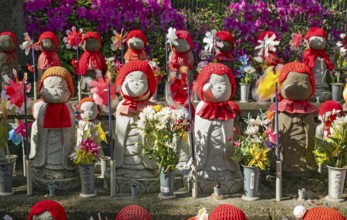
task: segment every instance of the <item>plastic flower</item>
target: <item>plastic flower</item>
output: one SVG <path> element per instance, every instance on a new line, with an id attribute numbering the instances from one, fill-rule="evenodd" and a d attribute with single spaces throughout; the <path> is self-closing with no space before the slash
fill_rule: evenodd
<path id="1" fill-rule="evenodd" d="M 76 152 L 70 155 L 70 156 L 75 164 L 90 164 L 94 162 L 99 155 L 101 147 L 97 145 L 97 144 L 92 138 L 88 138 L 83 140 L 79 146 L 77 146 Z"/>
<path id="2" fill-rule="evenodd" d="M 247 66 L 248 65 L 249 57 L 248 58 L 247 54 L 245 54 L 243 55 L 238 58 L 238 62 L 239 60 L 242 66 Z"/>
<path id="3" fill-rule="evenodd" d="M 292 33 L 291 36 L 292 38 L 289 43 L 291 47 L 289 48 L 292 50 L 299 50 L 299 49 L 303 42 L 303 37 L 299 30 L 298 33 Z"/>
<path id="4" fill-rule="evenodd" d="M 107 76 L 104 80 L 102 76 L 97 76 L 97 79 L 90 82 L 91 91 L 93 99 L 94 99 L 96 104 L 101 105 L 108 106 L 108 85 L 110 82 L 109 78 Z M 110 96 L 111 103 L 116 98 L 115 94 L 116 92 L 116 88 L 115 84 L 110 84 Z"/>
<path id="5" fill-rule="evenodd" d="M 83 29 L 81 28 L 77 31 L 75 27 L 73 25 L 71 29 L 66 31 L 67 36 L 63 38 L 63 40 L 66 44 L 66 47 L 69 49 L 73 48 L 74 49 L 75 49 L 80 45 L 82 38 Z"/>
<path id="6" fill-rule="evenodd" d="M 208 220 L 208 215 L 206 209 L 207 208 L 203 208 L 198 211 L 198 215 L 194 217 L 187 219 L 190 220 Z"/>
<path id="7" fill-rule="evenodd" d="M 122 50 L 124 49 L 124 45 L 123 44 L 125 41 L 126 33 L 123 37 L 123 31 L 124 29 L 122 28 L 120 33 L 119 33 L 115 30 L 113 30 L 114 37 L 113 35 L 111 39 L 112 40 L 111 49 L 114 51 L 118 50 L 116 49 Z"/>
<path id="8" fill-rule="evenodd" d="M 258 40 L 259 45 L 254 48 L 257 50 L 259 50 L 258 55 L 258 56 L 262 56 L 267 57 L 269 54 L 269 52 L 275 52 L 276 50 L 276 46 L 278 46 L 280 42 L 275 40 L 276 36 L 275 34 L 274 34 L 269 38 L 267 34 L 264 38 L 264 40 Z"/>
<path id="9" fill-rule="evenodd" d="M 257 144 L 253 144 L 252 147 L 249 148 L 249 154 L 251 155 L 252 159 L 248 164 L 248 166 L 256 166 L 263 170 L 268 166 L 270 166 L 269 161 L 267 157 L 267 153 L 268 153 L 270 149 L 268 148 L 260 148 Z"/>
<path id="10" fill-rule="evenodd" d="M 177 39 L 178 39 L 177 35 L 176 34 L 176 29 L 171 27 L 168 30 L 168 34 L 166 36 L 167 40 L 167 44 L 168 42 L 171 46 L 174 45 L 178 45 Z"/>

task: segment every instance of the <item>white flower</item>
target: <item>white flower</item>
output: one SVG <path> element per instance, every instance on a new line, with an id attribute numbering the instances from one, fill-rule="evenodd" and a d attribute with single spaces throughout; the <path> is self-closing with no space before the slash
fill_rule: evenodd
<path id="1" fill-rule="evenodd" d="M 244 68 L 244 72 L 248 74 L 252 74 L 256 72 L 255 68 L 251 66 L 248 66 Z"/>
<path id="2" fill-rule="evenodd" d="M 274 33 L 269 39 L 268 35 L 267 34 L 264 38 L 264 40 L 258 40 L 259 45 L 254 48 L 257 50 L 259 50 L 258 55 L 259 56 L 264 57 L 262 56 L 267 57 L 269 55 L 269 51 L 275 52 L 276 50 L 276 46 L 278 46 L 280 42 L 275 40 L 276 36 Z"/>
<path id="3" fill-rule="evenodd" d="M 263 58 L 258 56 L 253 58 L 256 62 L 261 63 L 263 62 Z"/>
<path id="4" fill-rule="evenodd" d="M 171 45 L 178 45 L 177 39 L 178 39 L 177 35 L 176 34 L 176 29 L 171 27 L 168 30 L 168 34 L 166 36 L 167 40 L 167 44 L 168 43 Z"/>
<path id="5" fill-rule="evenodd" d="M 346 49 L 343 47 L 341 47 L 340 50 L 341 55 L 344 56 L 347 54 L 347 49 Z"/>
<path id="6" fill-rule="evenodd" d="M 249 125 L 251 126 L 248 126 L 246 131 L 245 132 L 246 135 L 255 135 L 257 134 L 259 130 L 259 126 L 253 125 Z"/>

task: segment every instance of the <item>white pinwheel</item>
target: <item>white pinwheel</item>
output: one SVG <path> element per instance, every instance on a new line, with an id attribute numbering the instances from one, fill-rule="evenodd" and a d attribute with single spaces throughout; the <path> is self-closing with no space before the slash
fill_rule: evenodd
<path id="1" fill-rule="evenodd" d="M 30 37 L 26 31 L 23 35 L 24 35 L 24 42 L 19 46 L 23 51 L 24 49 L 25 54 L 28 55 L 30 51 L 30 50 L 33 46 L 33 42 L 31 38 Z"/>
<path id="2" fill-rule="evenodd" d="M 177 35 L 176 34 L 176 29 L 171 27 L 168 30 L 168 34 L 166 36 L 167 40 L 167 44 L 168 43 L 171 45 L 178 45 L 177 39 L 178 39 Z"/>
<path id="3" fill-rule="evenodd" d="M 264 38 L 264 40 L 258 40 L 259 45 L 254 48 L 257 50 L 259 50 L 258 55 L 258 56 L 262 56 L 266 57 L 268 56 L 270 51 L 273 52 L 277 51 L 276 50 L 276 46 L 278 46 L 280 42 L 275 40 L 276 36 L 274 33 L 269 39 L 269 37 L 267 34 Z"/>

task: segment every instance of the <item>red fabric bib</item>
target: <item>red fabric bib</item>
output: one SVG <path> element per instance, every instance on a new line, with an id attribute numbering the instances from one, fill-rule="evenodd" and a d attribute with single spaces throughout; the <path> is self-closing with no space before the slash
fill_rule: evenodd
<path id="1" fill-rule="evenodd" d="M 93 69 L 98 69 L 102 71 L 104 75 L 105 72 L 106 74 L 107 68 L 105 60 L 101 54 L 100 51 L 94 52 L 85 51 L 82 55 L 79 62 L 80 70 L 80 75 L 85 75 L 87 69 L 89 64 L 90 59 L 92 64 L 92 66 L 95 68 Z M 76 72 L 77 74 L 77 71 Z"/>
<path id="2" fill-rule="evenodd" d="M 201 118 L 213 120 L 220 120 L 224 121 L 235 118 L 235 114 L 232 108 L 232 102 L 230 101 L 219 103 L 213 103 L 204 101 L 204 104 L 200 111 L 197 113 Z"/>
<path id="3" fill-rule="evenodd" d="M 128 48 L 128 49 L 125 54 L 124 57 L 125 60 L 130 60 L 128 61 L 135 60 L 147 60 L 147 56 L 145 51 L 143 50 L 145 49 L 139 50 L 135 50 L 131 48 Z"/>
<path id="4" fill-rule="evenodd" d="M 11 62 L 11 56 L 13 60 L 16 60 L 15 52 L 13 51 L 9 51 L 11 52 L 5 52 L 3 53 L 7 54 L 7 58 L 9 63 Z"/>
<path id="5" fill-rule="evenodd" d="M 311 68 L 313 68 L 317 57 L 322 57 L 325 61 L 329 70 L 331 70 L 334 68 L 334 64 L 330 61 L 328 56 L 325 50 L 319 50 L 307 49 L 304 53 L 304 63 L 310 67 Z"/>
<path id="6" fill-rule="evenodd" d="M 302 114 L 306 114 L 314 112 L 317 112 L 318 110 L 313 104 L 306 100 L 304 101 L 293 101 L 286 99 L 284 99 L 280 101 L 278 107 L 279 112 L 286 112 L 292 114 L 297 113 Z M 275 103 L 274 103 L 270 106 L 270 110 L 275 110 Z"/>
<path id="7" fill-rule="evenodd" d="M 47 103 L 47 106 L 44 117 L 43 128 L 63 128 L 70 127 L 72 126 L 70 118 L 70 114 L 68 109 L 65 103 L 59 104 L 57 104 Z"/>
<path id="8" fill-rule="evenodd" d="M 53 52 L 42 51 L 42 52 L 39 57 L 38 62 L 38 69 L 48 69 L 50 67 L 56 66 L 60 66 L 60 62 L 59 58 L 56 53 L 56 52 L 51 51 Z"/>
<path id="9" fill-rule="evenodd" d="M 179 68 L 182 66 L 187 66 L 188 68 L 188 70 L 193 70 L 193 62 L 189 56 L 189 51 L 185 53 L 179 53 L 175 51 L 173 51 L 173 54 L 169 61 L 169 69 L 172 71 L 179 71 Z"/>
<path id="10" fill-rule="evenodd" d="M 233 56 L 232 58 L 231 52 L 225 52 L 227 51 L 221 52 L 222 51 L 218 52 L 217 52 L 215 56 L 215 59 L 218 61 L 233 61 Z"/>
<path id="11" fill-rule="evenodd" d="M 141 101 L 136 101 L 135 98 L 125 95 L 121 90 L 121 93 L 124 99 L 123 103 L 120 105 L 117 111 L 117 114 L 125 115 L 129 115 L 129 116 L 133 115 L 137 113 L 143 109 L 147 106 L 151 106 L 154 104 L 146 99 L 146 100 Z M 149 90 L 148 92 L 141 96 L 141 97 L 136 97 L 139 99 L 142 97 L 143 97 L 148 94 Z"/>

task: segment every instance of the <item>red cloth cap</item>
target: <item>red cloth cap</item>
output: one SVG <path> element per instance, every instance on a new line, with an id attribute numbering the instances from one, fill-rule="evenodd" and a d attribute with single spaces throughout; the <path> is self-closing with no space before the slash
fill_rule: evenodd
<path id="1" fill-rule="evenodd" d="M 314 77 L 310 68 L 306 65 L 302 63 L 298 62 L 291 62 L 286 64 L 281 68 L 279 78 L 279 83 L 282 83 L 287 77 L 290 72 L 294 72 L 306 74 L 309 76 L 311 85 L 312 87 L 312 91 L 310 95 L 310 98 L 315 92 L 315 82 Z M 279 98 L 282 99 L 282 98 L 279 91 Z"/>
<path id="2" fill-rule="evenodd" d="M 220 38 L 221 41 L 229 41 L 232 45 L 233 49 L 234 47 L 234 39 L 231 33 L 227 31 L 221 31 L 217 32 L 216 36 Z"/>
<path id="3" fill-rule="evenodd" d="M 92 102 L 96 104 L 97 105 L 98 111 L 98 117 L 101 112 L 101 110 L 100 106 L 95 103 L 95 100 L 91 97 L 86 97 L 82 99 L 81 99 L 78 105 L 78 111 L 82 110 L 81 109 L 82 104 L 86 102 Z"/>
<path id="4" fill-rule="evenodd" d="M 324 30 L 324 29 L 316 27 L 314 27 L 307 31 L 306 36 L 305 34 L 305 39 L 309 40 L 310 37 L 315 36 L 323 37 L 327 40 L 328 37 L 325 31 Z"/>
<path id="5" fill-rule="evenodd" d="M 87 32 L 83 35 L 82 39 L 81 43 L 82 43 L 86 40 L 92 38 L 97 39 L 100 43 L 102 46 L 102 42 L 100 36 L 97 32 Z"/>
<path id="6" fill-rule="evenodd" d="M 329 101 L 324 102 L 321 106 L 319 110 L 318 115 L 321 116 L 327 112 L 332 111 L 335 109 L 336 110 L 340 110 L 340 115 L 343 115 L 343 110 L 341 106 L 338 102 L 331 100 L 327 100 Z"/>
<path id="7" fill-rule="evenodd" d="M 120 88 L 122 85 L 127 75 L 131 72 L 135 71 L 139 71 L 143 72 L 146 76 L 148 81 L 148 87 L 151 94 L 150 96 L 151 96 L 155 93 L 156 87 L 156 82 L 154 74 L 152 69 L 148 62 L 140 60 L 133 60 L 124 64 L 119 71 L 117 75 L 116 82 L 116 86 Z"/>
<path id="8" fill-rule="evenodd" d="M 39 45 L 43 39 L 49 39 L 53 41 L 55 45 L 55 49 L 58 49 L 58 45 L 59 45 L 57 36 L 52 32 L 46 31 L 48 32 L 43 32 L 40 36 L 38 42 Z"/>
<path id="9" fill-rule="evenodd" d="M 144 43 L 145 46 L 147 44 L 147 40 L 145 34 L 140 30 L 134 30 L 130 31 L 127 35 L 126 40 L 126 44 L 128 44 L 128 40 L 133 37 L 140 38 Z"/>
<path id="10" fill-rule="evenodd" d="M 315 207 L 308 210 L 303 218 L 303 220 L 342 220 L 346 220 L 346 219 L 341 213 L 334 209 L 325 207 Z"/>
<path id="11" fill-rule="evenodd" d="M 144 208 L 140 206 L 136 205 L 128 205 L 120 210 L 117 215 L 115 219 L 116 220 L 152 220 L 150 213 Z"/>
<path id="12" fill-rule="evenodd" d="M 189 50 L 190 52 L 193 48 L 194 47 L 192 38 L 191 37 L 189 34 L 189 32 L 184 30 L 179 30 L 175 32 L 175 33 L 179 39 L 183 39 L 187 41 L 190 46 L 190 50 Z"/>
<path id="13" fill-rule="evenodd" d="M 9 35 L 13 40 L 16 45 L 17 45 L 17 40 L 15 35 L 13 34 L 15 33 L 9 32 L 2 32 L 1 34 L 0 32 L 0 36 L 7 35 Z"/>
<path id="14" fill-rule="evenodd" d="M 226 204 L 222 204 L 218 206 L 210 213 L 209 220 L 247 220 L 247 218 L 244 212 L 240 209 L 236 207 Z"/>
<path id="15" fill-rule="evenodd" d="M 67 216 L 64 207 L 58 203 L 52 200 L 44 200 L 37 203 L 32 207 L 28 216 L 27 220 L 32 220 L 33 216 L 36 215 L 43 213 L 45 211 L 49 211 L 52 216 L 55 220 L 67 220 Z"/>
<path id="16" fill-rule="evenodd" d="M 212 74 L 222 75 L 225 74 L 228 76 L 232 89 L 231 95 L 228 100 L 231 100 L 235 93 L 236 89 L 236 85 L 235 81 L 234 76 L 230 68 L 229 69 L 226 65 L 219 63 L 210 63 L 210 64 L 204 67 L 200 72 L 197 78 L 195 83 L 197 92 L 201 100 L 204 100 L 203 95 L 203 87 L 207 82 Z"/>
<path id="17" fill-rule="evenodd" d="M 276 41 L 277 37 L 275 33 L 271 31 L 267 30 L 265 31 L 264 31 L 259 35 L 258 40 L 262 40 L 262 42 L 267 34 L 269 39 L 272 35 L 275 35 L 276 36 L 275 39 Z"/>

